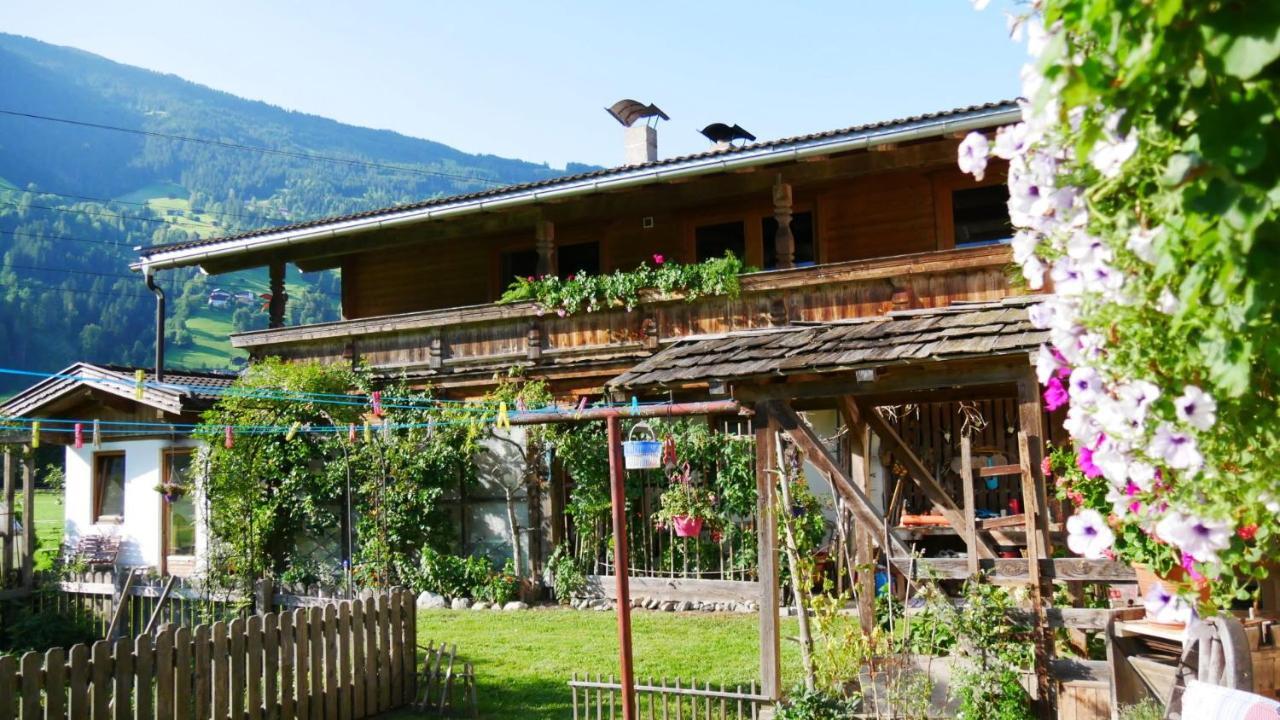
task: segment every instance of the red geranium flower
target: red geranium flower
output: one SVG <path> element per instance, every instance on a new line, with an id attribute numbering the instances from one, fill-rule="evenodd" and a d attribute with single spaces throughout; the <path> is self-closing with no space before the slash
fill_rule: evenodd
<path id="1" fill-rule="evenodd" d="M 1255 538 L 1258 528 L 1257 524 L 1251 524 L 1253 523 L 1240 527 L 1237 531 L 1237 535 L 1242 539 L 1249 542 Z"/>
<path id="2" fill-rule="evenodd" d="M 655 264 L 660 265 L 664 264 L 665 260 L 664 256 L 661 254 L 654 254 L 652 257 Z"/>

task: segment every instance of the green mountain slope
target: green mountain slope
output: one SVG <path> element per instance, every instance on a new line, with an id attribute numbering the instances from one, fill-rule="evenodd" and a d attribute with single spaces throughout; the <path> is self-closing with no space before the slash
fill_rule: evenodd
<path id="1" fill-rule="evenodd" d="M 153 299 L 140 278 L 127 270 L 135 246 L 222 235 L 236 231 L 545 178 L 587 168 L 573 165 L 563 170 L 513 159 L 464 153 L 445 145 L 388 131 L 356 127 L 238 97 L 168 75 L 116 63 L 91 53 L 0 33 L 0 112 L 0 150 L 0 368 L 54 370 L 77 360 L 146 364 L 151 356 Z M 259 302 L 214 309 L 207 302 L 211 289 L 265 293 L 265 276 L 249 273 L 211 278 L 174 270 L 159 277 L 170 298 L 169 357 L 173 366 L 230 367 L 233 359 L 225 334 L 266 323 Z M 336 319 L 339 282 L 332 272 L 303 276 L 293 270 L 289 278 L 291 323 Z M 217 141 L 213 144 L 91 127 L 84 123 Z M 35 119 L 21 114 L 71 119 L 80 124 Z M 276 152 L 235 149 L 226 144 L 270 149 Z M 0 372 L 0 389 L 14 386 Z M 315 154 L 348 162 L 316 160 Z"/>

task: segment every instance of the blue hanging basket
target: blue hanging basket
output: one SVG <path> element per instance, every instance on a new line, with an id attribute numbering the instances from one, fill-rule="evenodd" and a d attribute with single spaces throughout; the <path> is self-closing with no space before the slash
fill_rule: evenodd
<path id="1" fill-rule="evenodd" d="M 656 469 L 662 466 L 662 444 L 656 439 L 656 435 L 647 423 L 640 422 L 633 426 L 628 435 L 628 440 L 623 442 L 624 466 L 627 470 L 637 470 Z M 649 439 L 635 439 L 638 429 L 648 434 Z"/>

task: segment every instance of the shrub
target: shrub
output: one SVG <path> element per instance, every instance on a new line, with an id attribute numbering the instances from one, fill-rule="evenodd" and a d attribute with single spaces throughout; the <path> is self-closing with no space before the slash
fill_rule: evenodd
<path id="1" fill-rule="evenodd" d="M 809 691 L 801 688 L 793 692 L 778 708 L 774 716 L 776 720 L 842 720 L 853 717 L 856 710 L 856 702 L 820 691 Z"/>
<path id="2" fill-rule="evenodd" d="M 482 557 L 470 556 L 465 558 L 439 552 L 430 548 L 424 548 L 422 552 L 414 590 L 433 592 L 449 598 L 469 597 L 488 582 L 492 569 L 488 560 Z"/>
<path id="3" fill-rule="evenodd" d="M 472 593 L 475 598 L 502 605 L 518 598 L 520 587 L 520 578 L 515 574 L 513 561 L 508 559 L 502 571 L 489 574 L 487 578 L 477 586 L 473 588 Z"/>
<path id="4" fill-rule="evenodd" d="M 60 611 L 46 606 L 42 609 L 37 609 L 26 603 L 12 603 L 5 607 L 0 607 L 0 616 L 4 620 L 0 625 L 0 654 L 9 653 L 17 654 L 29 651 L 44 651 L 54 647 L 68 648 L 79 643 L 91 643 L 98 639 L 94 618 L 90 613 L 71 609 Z"/>
<path id="5" fill-rule="evenodd" d="M 564 545 L 559 545 L 547 561 L 547 573 L 549 581 L 553 588 L 557 601 L 563 604 L 586 587 L 586 576 L 579 562 Z"/>

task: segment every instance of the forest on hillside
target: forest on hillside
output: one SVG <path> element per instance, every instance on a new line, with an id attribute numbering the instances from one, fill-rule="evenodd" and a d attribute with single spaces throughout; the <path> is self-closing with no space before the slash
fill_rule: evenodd
<path id="1" fill-rule="evenodd" d="M 0 33 L 0 195 L 0 368 L 53 371 L 78 360 L 146 365 L 152 356 L 154 298 L 128 264 L 136 258 L 134 247 L 208 237 L 540 179 L 588 168 L 572 164 L 563 170 L 512 159 L 464 153 L 444 145 L 383 130 L 361 128 L 237 97 L 172 76 L 124 65 L 85 52 Z M 266 325 L 261 296 L 267 286 L 263 270 L 207 278 L 192 270 L 162 272 L 158 277 L 169 298 L 167 332 L 171 367 L 234 368 L 226 333 Z M 289 324 L 316 322 L 338 318 L 340 281 L 335 271 L 305 274 L 289 269 Z M 209 300 L 215 289 L 243 295 L 222 308 Z M 30 379 L 0 375 L 0 395 L 23 385 Z"/>

